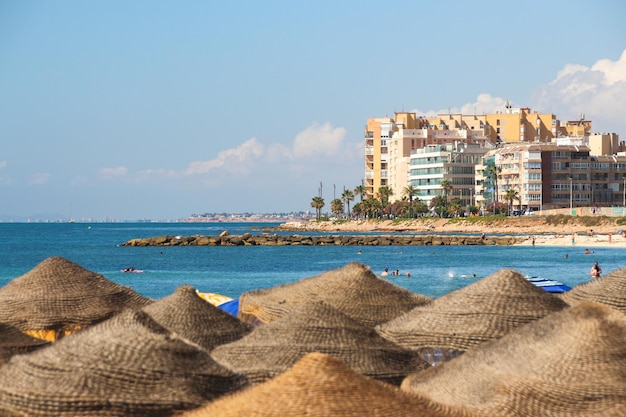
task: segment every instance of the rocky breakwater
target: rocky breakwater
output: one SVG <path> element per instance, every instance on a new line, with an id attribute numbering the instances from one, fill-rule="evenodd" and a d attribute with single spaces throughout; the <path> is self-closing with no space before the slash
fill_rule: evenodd
<path id="1" fill-rule="evenodd" d="M 520 244 L 528 238 L 520 236 L 488 236 L 484 238 L 476 236 L 428 235 L 385 235 L 369 236 L 349 235 L 307 236 L 298 234 L 290 235 L 265 234 L 253 235 L 248 233 L 241 235 L 230 235 L 226 232 L 218 236 L 195 235 L 191 236 L 161 236 L 145 238 L 132 239 L 122 244 L 122 246 L 290 246 L 300 245 L 317 246 L 415 246 L 470 245 L 511 245 Z"/>

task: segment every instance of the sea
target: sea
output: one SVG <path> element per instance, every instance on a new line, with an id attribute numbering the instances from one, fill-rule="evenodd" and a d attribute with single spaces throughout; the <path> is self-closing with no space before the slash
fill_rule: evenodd
<path id="1" fill-rule="evenodd" d="M 576 246 L 269 246 L 245 246 L 215 247 L 206 246 L 144 247 L 121 246 L 130 239 L 160 236 L 218 235 L 226 230 L 229 234 L 262 233 L 294 234 L 294 232 L 278 232 L 274 229 L 279 223 L 248 223 L 131 222 L 127 223 L 0 223 L 0 287 L 31 270 L 48 257 L 61 256 L 116 283 L 130 287 L 143 296 L 159 299 L 171 294 L 181 285 L 188 284 L 202 292 L 215 293 L 235 298 L 246 292 L 293 282 L 356 262 L 367 265 L 379 276 L 386 268 L 400 273 L 382 278 L 411 291 L 434 298 L 469 285 L 502 269 L 514 269 L 523 275 L 557 280 L 571 287 L 590 281 L 589 269 L 596 260 L 606 274 L 626 266 L 623 248 L 593 248 L 593 254 L 584 254 L 584 237 L 578 239 Z M 390 233 L 316 233 L 298 232 L 299 235 L 366 235 Z M 123 269 L 132 266 L 144 273 L 122 273 Z"/>

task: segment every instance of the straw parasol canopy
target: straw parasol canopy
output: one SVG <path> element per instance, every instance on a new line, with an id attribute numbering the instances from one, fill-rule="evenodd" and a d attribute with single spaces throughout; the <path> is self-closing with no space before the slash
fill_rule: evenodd
<path id="1" fill-rule="evenodd" d="M 175 411 L 192 409 L 223 394 L 240 388 L 244 382 L 243 378 L 218 365 L 205 350 L 180 338 L 155 322 L 148 314 L 140 310 L 129 310 L 104 322 L 62 339 L 46 348 L 24 355 L 17 355 L 0 368 L 0 414 L 81 416 L 90 415 L 123 416 L 170 415 Z"/>
<path id="2" fill-rule="evenodd" d="M 434 364 L 453 357 L 470 348 L 484 342 L 501 337 L 519 326 L 565 308 L 567 304 L 553 295 L 527 281 L 521 274 L 512 270 L 501 270 L 481 280 L 439 298 L 427 305 L 416 308 L 406 314 L 375 328 L 382 336 L 406 348 L 421 351 L 423 358 Z"/>
<path id="3" fill-rule="evenodd" d="M 372 326 L 386 322 L 418 306 L 429 303 L 431 299 L 425 296 L 416 294 L 376 276 L 369 267 L 359 263 L 353 262 L 343 267 L 292 283 L 245 293 L 240 298 L 239 315 L 242 320 L 251 324 L 268 323 L 288 314 L 296 307 L 316 300 L 320 300 L 353 318 L 367 325 Z"/>
<path id="4" fill-rule="evenodd" d="M 219 363 L 240 374 L 246 375 L 250 383 L 260 383 L 286 371 L 306 354 L 315 351 L 335 356 L 356 372 L 390 383 L 399 385 L 407 375 L 418 370 L 428 368 L 429 364 L 420 359 L 417 353 L 401 347 L 380 337 L 373 329 L 351 318 L 320 301 L 302 306 L 287 316 L 255 329 L 242 339 L 218 347 L 211 352 L 212 357 Z"/>
<path id="5" fill-rule="evenodd" d="M 568 291 L 558 296 L 570 305 L 575 305 L 584 301 L 593 301 L 607 305 L 626 313 L 626 268 L 622 268 L 614 271 L 603 277 L 576 286 Z"/>
<path id="6" fill-rule="evenodd" d="M 210 350 L 219 345 L 231 342 L 239 339 L 251 331 L 252 327 L 230 314 L 202 299 L 194 288 L 188 285 L 180 285 L 174 293 L 143 308 L 154 320 L 169 330 L 206 349 Z"/>
<path id="7" fill-rule="evenodd" d="M 107 319 L 127 308 L 142 308 L 153 301 L 140 295 L 130 288 L 114 283 L 102 276 L 61 257 L 49 257 L 27 273 L 14 279 L 0 289 L 0 322 L 8 323 L 33 336 L 53 341 L 62 336 Z"/>
<path id="8" fill-rule="evenodd" d="M 221 398 L 203 407 L 185 413 L 183 417 L 206 417 L 210 416 L 233 417 L 334 416 L 350 417 L 373 416 L 398 417 L 469 417 L 473 415 L 468 412 L 462 413 L 459 409 L 435 403 L 422 396 L 406 393 L 391 385 L 379 382 L 356 373 L 332 356 L 320 353 L 311 353 L 306 355 L 284 374 L 264 383 Z"/>
<path id="9" fill-rule="evenodd" d="M 27 335 L 15 327 L 4 323 L 0 323 L 0 365 L 5 363 L 14 355 L 29 352 L 50 344 L 50 342 Z"/>
<path id="10" fill-rule="evenodd" d="M 500 339 L 475 347 L 460 357 L 422 373 L 409 376 L 402 384 L 402 389 L 427 396 L 435 401 L 453 406 L 462 405 L 488 416 L 626 416 L 626 315 L 605 305 L 587 302 L 552 314 L 521 327 Z"/>

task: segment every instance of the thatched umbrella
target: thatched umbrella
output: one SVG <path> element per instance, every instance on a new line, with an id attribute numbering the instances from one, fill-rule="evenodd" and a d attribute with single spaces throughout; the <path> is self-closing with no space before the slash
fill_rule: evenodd
<path id="1" fill-rule="evenodd" d="M 158 324 L 146 313 L 140 310 L 129 310 L 104 322 L 62 339 L 46 348 L 24 355 L 17 355 L 0 368 L 0 414 L 77 416 L 82 415 L 133 416 L 153 415 L 166 416 L 178 411 L 194 408 L 223 394 L 240 388 L 244 382 L 243 378 L 220 366 L 210 357 L 208 351 L 186 341 Z"/>
<path id="2" fill-rule="evenodd" d="M 614 271 L 605 276 L 576 286 L 568 291 L 558 296 L 570 305 L 575 305 L 584 301 L 593 301 L 607 305 L 626 313 L 626 268 L 622 268 Z"/>
<path id="3" fill-rule="evenodd" d="M 522 275 L 512 270 L 501 270 L 481 280 L 439 298 L 426 306 L 418 307 L 403 315 L 376 328 L 382 336 L 406 348 L 420 351 L 424 359 L 434 364 L 447 360 L 478 344 L 501 337 L 517 327 L 567 307 L 566 303 L 549 293 L 527 281 Z"/>
<path id="4" fill-rule="evenodd" d="M 420 359 L 418 353 L 403 348 L 379 336 L 373 329 L 351 318 L 320 301 L 306 304 L 295 310 L 289 315 L 266 325 L 257 327 L 248 335 L 237 341 L 217 347 L 210 354 L 219 363 L 240 374 L 246 375 L 250 383 L 260 383 L 285 371 L 309 352 L 321 352 L 335 356 L 356 372 L 390 383 L 399 385 L 405 376 L 420 369 L 428 368 L 429 364 Z"/>
<path id="5" fill-rule="evenodd" d="M 153 301 L 140 295 L 130 288 L 115 283 L 100 275 L 61 257 L 50 257 L 39 264 L 32 270 L 25 274 L 12 280 L 0 289 L 0 322 L 8 323 L 33 336 L 52 341 L 109 318 L 127 308 L 142 308 Z"/>
<path id="6" fill-rule="evenodd" d="M 343 267 L 292 283 L 286 284 L 271 288 L 244 293 L 240 298 L 239 315 L 242 320 L 251 324 L 268 323 L 288 314 L 296 307 L 316 300 L 320 300 L 364 324 L 371 326 L 386 322 L 408 311 L 417 306 L 429 303 L 431 299 L 425 296 L 416 294 L 376 276 L 368 266 L 353 262 Z"/>
<path id="7" fill-rule="evenodd" d="M 464 413 L 456 408 L 438 404 L 422 396 L 408 394 L 391 385 L 379 382 L 354 372 L 337 359 L 329 355 L 318 353 L 310 353 L 305 356 L 290 369 L 281 375 L 264 383 L 221 398 L 203 407 L 185 413 L 183 417 L 206 417 L 211 416 L 236 417 L 330 416 L 354 417 L 369 416 L 400 417 L 469 417 L 476 414 Z"/>
<path id="8" fill-rule="evenodd" d="M 194 288 L 188 285 L 181 285 L 174 293 L 143 308 L 156 321 L 169 330 L 209 350 L 217 346 L 237 340 L 251 331 L 252 327 L 230 314 L 202 299 Z"/>
<path id="9" fill-rule="evenodd" d="M 5 363 L 14 355 L 29 352 L 50 344 L 50 342 L 27 335 L 15 327 L 4 323 L 0 323 L 0 365 Z"/>
<path id="10" fill-rule="evenodd" d="M 626 315 L 603 304 L 587 302 L 552 314 L 521 327 L 501 338 L 473 348 L 460 357 L 421 373 L 409 376 L 402 384 L 402 389 L 427 396 L 435 401 L 454 406 L 463 406 L 487 416 L 626 416 Z"/>

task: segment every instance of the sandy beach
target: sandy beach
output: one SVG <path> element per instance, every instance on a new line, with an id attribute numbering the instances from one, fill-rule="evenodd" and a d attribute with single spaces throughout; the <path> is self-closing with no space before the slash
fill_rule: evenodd
<path id="1" fill-rule="evenodd" d="M 619 224 L 619 218 L 602 217 L 572 216 L 530 216 L 513 218 L 455 219 L 444 219 L 432 218 L 409 220 L 368 220 L 338 221 L 315 221 L 291 222 L 282 224 L 278 229 L 296 231 L 339 232 L 353 232 L 357 233 L 368 232 L 409 232 L 438 234 L 463 233 L 510 235 L 525 235 L 529 237 L 520 245 L 533 245 L 533 239 L 535 246 L 547 246 L 580 247 L 582 252 L 586 248 L 609 247 L 626 247 L 626 238 L 621 232 L 626 231 L 626 227 Z"/>

